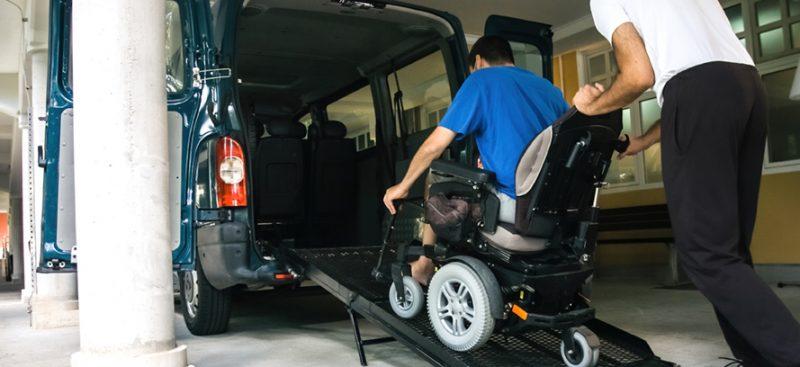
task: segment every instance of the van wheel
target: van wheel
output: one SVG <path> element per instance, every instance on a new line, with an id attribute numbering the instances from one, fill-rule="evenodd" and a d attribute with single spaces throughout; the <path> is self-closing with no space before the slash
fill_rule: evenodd
<path id="1" fill-rule="evenodd" d="M 230 317 L 232 289 L 218 290 L 209 283 L 204 274 L 199 260 L 196 265 L 196 270 L 180 272 L 180 287 L 182 312 L 186 326 L 193 335 L 211 335 L 223 333 L 227 330 Z"/>

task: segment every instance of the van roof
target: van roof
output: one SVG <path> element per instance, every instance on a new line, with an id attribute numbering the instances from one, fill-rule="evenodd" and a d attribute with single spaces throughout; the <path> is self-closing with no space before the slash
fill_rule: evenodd
<path id="1" fill-rule="evenodd" d="M 237 43 L 237 65 L 242 93 L 261 101 L 269 101 L 273 108 L 292 114 L 307 105 L 358 81 L 377 67 L 387 64 L 399 56 L 428 45 L 455 33 L 447 21 L 432 14 L 395 5 L 364 9 L 342 6 L 335 2 L 279 0 L 253 0 L 242 10 L 238 26 Z"/>

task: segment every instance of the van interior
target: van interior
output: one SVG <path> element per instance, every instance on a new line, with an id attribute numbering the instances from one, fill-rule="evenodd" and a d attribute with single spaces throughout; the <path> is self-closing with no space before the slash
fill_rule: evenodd
<path id="1" fill-rule="evenodd" d="M 376 245 L 380 243 L 383 208 L 381 200 L 383 189 L 402 174 L 410 158 L 447 109 L 452 96 L 454 75 L 449 48 L 455 33 L 449 23 L 433 14 L 395 6 L 373 7 L 345 6 L 331 1 L 301 2 L 290 0 L 253 0 L 241 11 L 237 30 L 235 67 L 238 84 L 239 112 L 245 124 L 251 176 L 251 193 L 257 240 L 287 242 L 299 247 Z M 422 197 L 422 191 L 418 189 L 411 196 Z M 403 94 L 399 101 L 395 98 L 401 89 Z"/>

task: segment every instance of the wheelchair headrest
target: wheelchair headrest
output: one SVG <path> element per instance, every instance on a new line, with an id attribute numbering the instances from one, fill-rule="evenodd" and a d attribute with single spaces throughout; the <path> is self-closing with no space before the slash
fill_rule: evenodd
<path id="1" fill-rule="evenodd" d="M 321 137 L 329 139 L 343 139 L 347 134 L 347 129 L 343 123 L 338 121 L 331 120 L 321 123 Z"/>
<path id="2" fill-rule="evenodd" d="M 287 119 L 282 119 L 276 118 L 269 121 L 266 125 L 266 129 L 271 137 L 303 139 L 306 135 L 306 127 L 300 123 Z"/>

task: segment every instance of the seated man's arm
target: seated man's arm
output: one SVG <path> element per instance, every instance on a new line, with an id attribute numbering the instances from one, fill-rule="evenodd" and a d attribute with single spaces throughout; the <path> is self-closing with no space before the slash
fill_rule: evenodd
<path id="1" fill-rule="evenodd" d="M 619 109 L 630 104 L 644 92 L 653 86 L 655 78 L 653 69 L 643 41 L 635 27 L 629 21 L 617 27 L 612 36 L 615 55 L 619 69 L 619 73 L 611 86 L 606 92 L 601 85 L 587 85 L 580 89 L 573 99 L 574 106 L 581 112 L 587 115 L 600 115 Z"/>
<path id="2" fill-rule="evenodd" d="M 407 173 L 400 183 L 387 189 L 383 200 L 390 213 L 395 214 L 396 210 L 393 201 L 407 197 L 410 189 L 414 183 L 430 166 L 433 161 L 441 156 L 444 151 L 452 142 L 456 136 L 455 132 L 443 127 L 437 127 L 425 141 L 414 156 L 409 166 Z"/>

